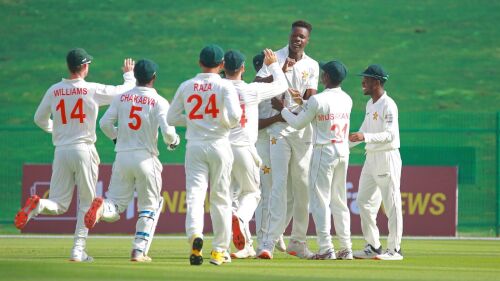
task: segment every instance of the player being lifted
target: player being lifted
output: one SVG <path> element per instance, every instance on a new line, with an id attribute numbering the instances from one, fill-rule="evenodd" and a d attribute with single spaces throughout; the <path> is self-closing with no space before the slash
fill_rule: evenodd
<path id="1" fill-rule="evenodd" d="M 187 206 L 186 223 L 186 232 L 192 248 L 190 259 L 190 265 L 201 265 L 203 261 L 202 252 L 203 238 L 204 204 L 209 181 L 210 183 L 210 212 L 214 235 L 210 263 L 219 265 L 230 260 L 228 252 L 231 238 L 231 207 L 230 184 L 233 155 L 228 137 L 230 129 L 238 125 L 242 112 L 236 91 L 231 82 L 221 78 L 218 74 L 223 67 L 223 51 L 218 45 L 207 45 L 200 53 L 199 64 L 202 71 L 193 78 L 182 83 L 177 90 L 167 117 L 168 124 L 178 126 L 183 125 L 187 127 L 186 132 L 187 143 L 185 161 L 186 181 L 186 202 Z"/>
<path id="2" fill-rule="evenodd" d="M 353 259 L 350 232 L 350 217 L 346 193 L 346 182 L 349 154 L 348 134 L 350 123 L 350 115 L 352 107 L 352 99 L 341 89 L 340 85 L 347 73 L 345 66 L 340 61 L 331 61 L 320 66 L 323 71 L 321 79 L 326 88 L 322 93 L 312 96 L 304 106 L 304 110 L 297 115 L 292 113 L 280 103 L 273 99 L 273 107 L 280 111 L 284 119 L 295 129 L 301 129 L 311 123 L 313 127 L 313 152 L 309 176 L 310 209 L 315 223 L 319 252 L 310 258 L 315 259 Z M 335 254 L 330 232 L 332 215 L 336 233 L 339 238 L 341 249 Z M 295 100 L 301 104 L 301 99 Z"/>
<path id="3" fill-rule="evenodd" d="M 270 199 L 270 213 L 268 217 L 269 222 L 267 231 L 263 236 L 263 243 L 259 247 L 258 257 L 271 260 L 275 243 L 283 232 L 287 222 L 286 213 L 288 196 L 293 196 L 293 207 L 292 212 L 293 224 L 290 243 L 287 248 L 287 252 L 300 258 L 309 258 L 312 254 L 306 246 L 306 235 L 309 218 L 308 205 L 309 201 L 308 190 L 308 176 L 311 152 L 311 129 L 309 124 L 306 129 L 295 130 L 286 123 L 278 122 L 269 126 L 271 167 L 281 167 L 271 169 L 272 175 L 272 185 Z M 295 113 L 301 111 L 301 106 L 294 102 L 293 97 L 301 97 L 306 100 L 317 91 L 319 71 L 318 63 L 305 54 L 304 50 L 309 41 L 312 26 L 304 21 L 297 21 L 292 24 L 288 45 L 276 52 L 280 66 L 287 77 L 289 89 L 285 93 L 286 107 Z M 265 65 L 256 76 L 260 77 L 255 81 L 271 81 L 269 70 Z M 292 190 L 287 193 L 287 186 Z"/>
<path id="4" fill-rule="evenodd" d="M 256 254 L 252 244 L 251 234 L 249 228 L 249 222 L 254 214 L 260 199 L 259 180 L 259 171 L 262 161 L 258 155 L 255 147 L 258 131 L 258 104 L 262 101 L 282 94 L 287 88 L 286 79 L 277 62 L 277 56 L 269 49 L 265 49 L 264 63 L 269 69 L 273 76 L 273 83 L 246 83 L 242 80 L 242 76 L 245 71 L 245 58 L 239 51 L 228 51 L 224 57 L 224 66 L 226 78 L 230 80 L 238 93 L 241 107 L 243 111 L 239 125 L 231 130 L 229 138 L 234 156 L 234 161 L 232 169 L 232 192 L 236 192 L 237 208 L 233 214 L 232 219 L 233 241 L 239 251 L 230 255 L 234 258 L 242 258 L 255 257 Z"/>
<path id="5" fill-rule="evenodd" d="M 74 237 L 74 243 L 69 260 L 80 262 L 93 260 L 85 251 L 88 230 L 84 224 L 84 215 L 94 198 L 100 160 L 94 145 L 96 138 L 95 129 L 99 106 L 107 105 L 112 101 L 113 96 L 131 89 L 136 84 L 132 72 L 135 62 L 131 59 L 125 59 L 123 69 L 124 84 L 120 86 L 109 86 L 101 84 L 88 82 L 83 79 L 89 74 L 90 64 L 93 59 L 84 49 L 78 48 L 68 52 L 66 59 L 68 68 L 70 73 L 69 78 L 53 85 L 46 92 L 35 114 L 34 120 L 37 125 L 45 131 L 52 134 L 52 138 L 55 149 L 49 195 L 49 199 L 41 199 L 36 195 L 32 195 L 27 201 L 25 205 L 17 214 L 15 218 L 15 224 L 18 229 L 22 229 L 30 219 L 40 214 L 47 215 L 59 215 L 65 213 L 68 209 L 72 199 L 75 185 L 77 186 L 78 198 L 77 222 Z"/>
<path id="6" fill-rule="evenodd" d="M 137 80 L 137 86 L 131 90 L 114 98 L 112 103 L 100 121 L 100 126 L 106 136 L 115 142 L 116 158 L 114 162 L 110 184 L 106 199 L 99 197 L 94 199 L 85 217 L 85 224 L 90 230 L 99 221 L 113 222 L 120 219 L 120 213 L 126 209 L 129 203 L 134 197 L 134 191 L 137 191 L 138 203 L 138 216 L 131 254 L 131 261 L 144 262 L 151 261 L 151 258 L 147 256 L 162 208 L 163 200 L 161 195 L 162 181 L 161 173 L 163 168 L 158 158 L 159 152 L 157 146 L 159 127 L 161 130 L 163 138 L 169 149 L 175 148 L 179 143 L 179 137 L 176 133 L 175 128 L 167 124 L 166 118 L 169 107 L 168 101 L 159 95 L 153 87 L 157 77 L 157 65 L 149 60 L 139 60 L 134 68 L 134 74 Z"/>

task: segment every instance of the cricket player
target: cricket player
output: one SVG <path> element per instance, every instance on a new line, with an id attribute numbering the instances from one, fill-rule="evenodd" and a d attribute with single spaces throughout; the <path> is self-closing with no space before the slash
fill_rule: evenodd
<path id="1" fill-rule="evenodd" d="M 322 93 L 312 96 L 304 106 L 304 110 L 296 116 L 275 99 L 273 105 L 277 110 L 281 110 L 281 115 L 294 129 L 300 129 L 311 123 L 313 127 L 313 143 L 314 147 L 309 176 L 310 200 L 310 208 L 315 222 L 319 251 L 310 259 L 342 259 L 353 260 L 352 245 L 350 235 L 350 217 L 346 193 L 346 182 L 349 154 L 348 134 L 350 123 L 350 115 L 352 107 L 352 99 L 339 87 L 347 74 L 345 66 L 339 61 L 331 61 L 320 66 L 323 71 L 321 79 L 326 88 Z M 332 216 L 341 248 L 336 254 L 335 252 L 330 233 Z M 297 103 L 303 103 L 298 98 Z"/>
<path id="2" fill-rule="evenodd" d="M 125 59 L 123 67 L 124 84 L 119 86 L 110 86 L 84 81 L 88 74 L 93 57 L 88 54 L 84 49 L 78 48 L 69 51 L 66 57 L 67 66 L 69 71 L 69 78 L 53 85 L 46 92 L 34 116 L 35 123 L 45 131 L 52 134 L 52 139 L 55 149 L 49 195 L 49 199 L 41 199 L 36 195 L 32 195 L 27 201 L 25 205 L 17 214 L 15 218 L 15 225 L 18 229 L 22 229 L 30 219 L 40 214 L 47 215 L 60 215 L 67 211 L 71 202 L 75 186 L 77 186 L 78 198 L 77 222 L 74 237 L 74 242 L 69 261 L 84 262 L 89 262 L 94 259 L 86 254 L 85 250 L 88 231 L 84 224 L 84 215 L 94 198 L 100 160 L 94 145 L 96 138 L 95 129 L 99 106 L 108 105 L 112 100 L 113 96 L 133 88 L 135 81 L 132 71 L 135 62 L 131 59 Z"/>
<path id="3" fill-rule="evenodd" d="M 262 164 L 259 171 L 260 177 L 260 184 L 261 198 L 255 212 L 256 232 L 258 245 L 262 245 L 263 234 L 267 232 L 267 218 L 269 214 L 269 197 L 272 184 L 271 175 L 270 152 L 270 146 L 269 135 L 267 132 L 267 127 L 277 122 L 284 122 L 280 115 L 273 116 L 273 111 L 269 102 L 261 102 L 258 106 L 259 121 L 258 128 L 258 137 L 255 145 L 259 156 L 262 160 Z M 254 68 L 257 73 L 262 68 L 264 59 L 264 53 L 259 53 L 253 57 L 253 64 Z M 293 203 L 293 196 L 288 196 L 286 216 L 286 225 L 288 225 L 291 220 L 291 211 Z M 282 252 L 286 252 L 286 245 L 282 234 L 276 242 L 275 240 L 275 248 Z"/>
<path id="4" fill-rule="evenodd" d="M 179 137 L 176 133 L 175 128 L 167 124 L 166 118 L 169 107 L 168 101 L 159 95 L 153 87 L 157 77 L 158 66 L 152 61 L 144 59 L 138 61 L 134 68 L 134 75 L 137 81 L 137 86 L 131 90 L 114 98 L 110 106 L 100 121 L 100 126 L 105 135 L 116 142 L 115 149 L 116 157 L 113 167 L 109 189 L 105 201 L 102 197 L 95 198 L 85 217 L 85 224 L 90 230 L 99 221 L 113 222 L 120 219 L 120 213 L 126 210 L 127 206 L 134 197 L 134 192 L 137 192 L 138 202 L 138 217 L 135 235 L 132 246 L 131 261 L 140 262 L 148 262 L 152 259 L 147 255 L 152 241 L 163 203 L 161 194 L 162 182 L 162 165 L 158 158 L 159 152 L 157 147 L 158 137 L 158 129 L 161 129 L 163 139 L 171 151 L 179 144 Z M 115 123 L 119 124 L 115 128 Z"/>
<path id="5" fill-rule="evenodd" d="M 186 135 L 187 143 L 185 160 L 186 180 L 186 202 L 187 206 L 186 223 L 186 232 L 192 248 L 190 259 L 190 265 L 202 265 L 204 205 L 208 185 L 210 181 L 210 212 L 214 235 L 210 263 L 219 265 L 230 260 L 225 258 L 229 249 L 231 237 L 231 205 L 230 184 L 233 155 L 228 137 L 230 130 L 238 125 L 242 113 L 237 92 L 231 82 L 220 77 L 218 73 L 222 70 L 224 53 L 221 47 L 212 44 L 205 47 L 200 53 L 199 62 L 202 72 L 181 84 L 176 93 L 167 116 L 167 120 L 170 125 L 181 126 L 187 126 Z"/>
<path id="6" fill-rule="evenodd" d="M 354 252 L 354 257 L 362 259 L 402 260 L 401 243 L 403 227 L 401 195 L 400 190 L 400 181 L 402 164 L 399 150 L 400 144 L 397 106 L 393 99 L 389 97 L 384 88 L 384 84 L 388 79 L 388 75 L 380 65 L 375 64 L 369 66 L 363 73 L 362 87 L 365 95 L 369 95 L 371 99 L 367 102 L 365 118 L 359 132 L 353 133 L 348 137 L 353 146 L 362 142 L 366 142 L 366 159 L 361 172 L 357 197 L 357 203 L 359 208 L 363 235 L 367 243 L 363 250 Z M 379 231 L 376 224 L 376 218 L 382 202 L 388 219 L 389 233 L 387 243 L 387 250 L 382 253 L 382 248 L 379 238 Z"/>
<path id="7" fill-rule="evenodd" d="M 254 214 L 260 199 L 259 181 L 260 182 L 259 172 L 262 162 L 255 148 L 258 131 L 258 105 L 261 101 L 266 100 L 281 94 L 288 88 L 286 79 L 277 61 L 276 55 L 269 49 L 264 49 L 264 63 L 270 70 L 273 76 L 273 83 L 260 83 L 256 82 L 248 84 L 242 80 L 242 76 L 245 71 L 245 57 L 239 51 L 228 51 L 224 57 L 224 67 L 226 76 L 233 84 L 239 96 L 240 104 L 243 112 L 238 126 L 232 129 L 229 136 L 234 157 L 232 172 L 232 192 L 236 192 L 237 208 L 233 214 L 232 219 L 233 241 L 239 251 L 230 255 L 234 258 L 247 258 L 256 256 L 249 227 L 249 222 Z"/>
<path id="8" fill-rule="evenodd" d="M 265 259 L 272 259 L 272 255 L 276 242 L 285 229 L 287 221 L 286 214 L 288 198 L 293 195 L 293 206 L 292 210 L 293 224 L 290 242 L 287 248 L 287 252 L 300 258 L 309 258 L 312 254 L 306 245 L 306 235 L 309 218 L 308 204 L 309 200 L 308 191 L 308 176 L 310 160 L 312 151 L 311 142 L 311 129 L 309 124 L 306 129 L 296 130 L 283 122 L 275 122 L 267 130 L 270 136 L 270 151 L 271 167 L 280 167 L 271 169 L 272 177 L 272 186 L 269 202 L 268 228 L 263 237 L 263 243 L 259 247 L 258 257 Z M 289 85 L 289 89 L 284 94 L 287 108 L 296 113 L 303 109 L 294 101 L 293 96 L 299 96 L 306 100 L 311 96 L 316 93 L 319 74 L 319 67 L 317 62 L 305 54 L 304 50 L 309 40 L 312 26 L 304 21 L 297 21 L 292 24 L 288 45 L 276 52 L 278 59 Z M 265 66 L 258 72 L 256 82 L 268 82 L 272 80 L 269 74 L 269 69 Z M 279 112 L 274 111 L 274 115 L 279 116 Z M 287 185 L 292 190 L 287 192 Z"/>

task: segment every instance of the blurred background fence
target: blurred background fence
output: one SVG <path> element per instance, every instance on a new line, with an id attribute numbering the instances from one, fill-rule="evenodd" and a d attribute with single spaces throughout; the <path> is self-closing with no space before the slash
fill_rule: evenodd
<path id="1" fill-rule="evenodd" d="M 401 153 L 404 165 L 431 166 L 457 166 L 459 170 L 458 215 L 458 235 L 491 236 L 498 236 L 500 231 L 500 191 L 499 166 L 500 126 L 500 113 L 460 113 L 438 112 L 400 112 Z M 5 146 L 2 150 L 0 165 L 0 224 L 11 224 L 16 211 L 20 206 L 22 174 L 23 163 L 51 163 L 53 156 L 53 149 L 50 136 L 33 125 L 24 127 L 0 126 L 0 138 Z M 113 145 L 98 129 L 98 140 L 96 144 L 102 163 L 112 163 L 114 159 Z M 184 163 L 185 139 L 181 148 L 172 153 L 161 148 L 160 160 L 164 163 Z M 364 160 L 362 145 L 351 150 L 350 165 L 361 165 Z M 365 112 L 353 112 L 351 119 L 351 131 L 356 131 L 361 124 Z M 185 128 L 178 128 L 179 132 L 183 138 Z"/>

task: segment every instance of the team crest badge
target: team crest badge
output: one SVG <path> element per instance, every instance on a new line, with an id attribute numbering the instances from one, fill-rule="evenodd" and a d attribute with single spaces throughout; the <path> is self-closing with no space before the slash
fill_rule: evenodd
<path id="1" fill-rule="evenodd" d="M 307 80 L 309 76 L 309 73 L 307 71 L 303 71 L 302 74 L 302 80 Z"/>

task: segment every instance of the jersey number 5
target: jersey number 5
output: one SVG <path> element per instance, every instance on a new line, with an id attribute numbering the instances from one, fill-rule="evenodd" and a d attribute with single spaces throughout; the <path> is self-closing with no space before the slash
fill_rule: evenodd
<path id="1" fill-rule="evenodd" d="M 193 102 L 195 103 L 193 108 L 190 112 L 188 116 L 190 120 L 203 119 L 204 115 L 203 114 L 199 114 L 198 111 L 202 105 L 203 101 L 202 97 L 198 94 L 194 94 L 190 96 L 189 96 L 187 100 L 188 104 Z M 219 112 L 220 112 L 216 104 L 216 94 L 214 93 L 210 95 L 209 99 L 204 111 L 205 114 L 211 114 L 212 118 L 216 118 Z"/>
<path id="2" fill-rule="evenodd" d="M 134 119 L 136 120 L 135 125 L 133 122 L 129 122 L 128 124 L 129 128 L 133 130 L 137 130 L 140 128 L 141 124 L 142 121 L 140 116 L 136 113 L 136 111 L 138 112 L 142 111 L 142 107 L 138 106 L 132 106 L 130 111 L 129 118 Z"/>
<path id="3" fill-rule="evenodd" d="M 72 119 L 79 119 L 79 123 L 83 123 L 86 116 L 83 111 L 83 99 L 79 98 L 76 103 L 71 112 L 70 117 Z M 61 99 L 59 103 L 58 103 L 56 107 L 56 111 L 60 111 L 62 124 L 67 124 L 66 110 L 65 105 L 65 100 Z"/>

